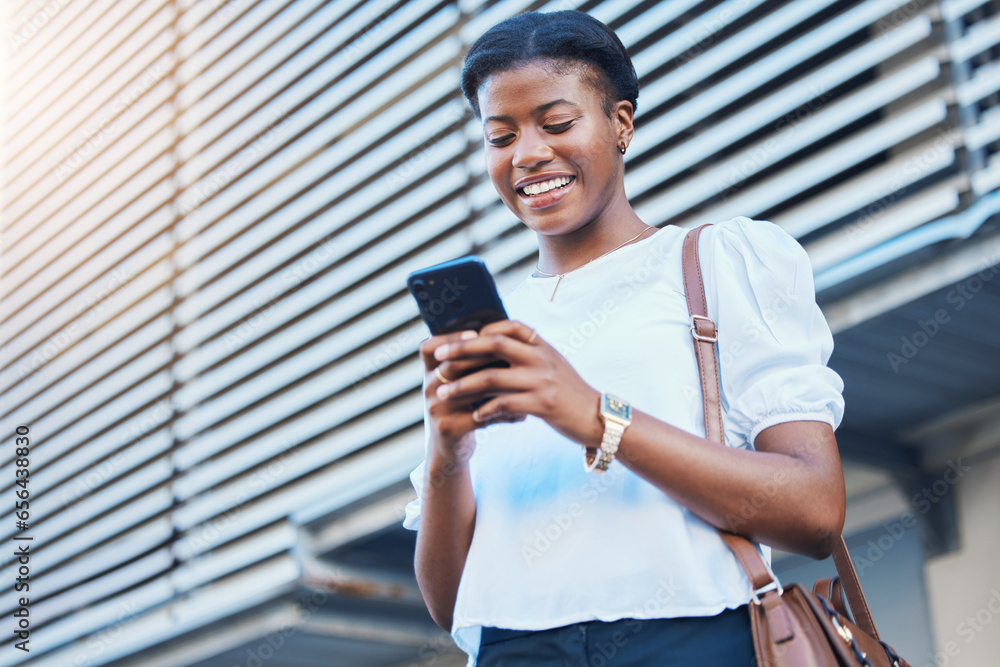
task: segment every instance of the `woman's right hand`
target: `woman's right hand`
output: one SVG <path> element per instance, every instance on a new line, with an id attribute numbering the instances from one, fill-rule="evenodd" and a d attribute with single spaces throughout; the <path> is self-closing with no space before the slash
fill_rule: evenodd
<path id="1" fill-rule="evenodd" d="M 437 388 L 443 384 L 442 377 L 450 382 L 498 360 L 494 356 L 467 358 L 441 362 L 435 358 L 435 350 L 443 344 L 474 338 L 478 335 L 476 331 L 462 331 L 433 336 L 422 342 L 419 352 L 425 368 L 423 390 L 429 421 L 431 451 L 428 455 L 444 463 L 464 465 L 472 455 L 475 447 L 474 429 L 493 423 L 523 421 L 526 415 L 504 415 L 488 422 L 477 423 L 470 429 L 469 424 L 474 423 L 469 416 L 475 408 L 473 404 L 483 397 L 473 396 L 465 400 L 441 399 L 437 397 Z"/>

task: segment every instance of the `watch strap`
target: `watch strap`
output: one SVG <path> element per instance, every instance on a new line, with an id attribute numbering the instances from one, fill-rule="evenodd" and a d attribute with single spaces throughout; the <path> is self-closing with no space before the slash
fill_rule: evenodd
<path id="1" fill-rule="evenodd" d="M 586 471 L 601 474 L 605 472 L 613 461 L 625 429 L 630 424 L 630 420 L 626 421 L 621 421 L 610 415 L 605 414 L 602 408 L 601 413 L 604 423 L 604 431 L 601 444 L 597 449 L 585 448 L 584 453 L 584 466 Z M 607 394 L 602 394 L 601 401 L 603 407 Z"/>

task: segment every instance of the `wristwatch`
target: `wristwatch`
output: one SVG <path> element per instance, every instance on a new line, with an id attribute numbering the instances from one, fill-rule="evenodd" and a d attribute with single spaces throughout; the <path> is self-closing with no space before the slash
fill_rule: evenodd
<path id="1" fill-rule="evenodd" d="M 616 396 L 602 392 L 600 406 L 600 413 L 605 425 L 602 441 L 598 449 L 585 448 L 584 452 L 585 456 L 584 465 L 586 471 L 602 474 L 606 471 L 614 459 L 625 428 L 631 424 L 631 408 L 629 404 Z"/>

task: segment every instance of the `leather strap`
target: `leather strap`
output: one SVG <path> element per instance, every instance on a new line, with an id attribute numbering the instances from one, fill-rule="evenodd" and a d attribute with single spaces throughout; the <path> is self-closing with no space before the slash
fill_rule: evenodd
<path id="1" fill-rule="evenodd" d="M 703 229 L 710 225 L 706 224 L 687 232 L 682 248 L 683 277 L 687 302 L 692 319 L 692 331 L 703 390 L 704 415 L 706 438 L 720 444 L 724 443 L 718 368 L 715 350 L 715 341 L 717 334 L 715 324 L 708 316 L 706 299 L 698 254 L 698 239 Z"/>
<path id="2" fill-rule="evenodd" d="M 706 299 L 698 254 L 698 237 L 707 224 L 691 230 L 685 237 L 682 247 L 683 276 L 687 303 L 692 319 L 692 331 L 703 391 L 704 417 L 706 438 L 720 444 L 724 444 L 719 377 L 715 344 L 717 333 L 714 322 L 708 318 Z M 772 574 L 755 547 L 743 537 L 720 530 L 721 535 L 749 577 L 754 589 L 758 590 L 775 581 Z"/>
<path id="3" fill-rule="evenodd" d="M 813 592 L 815 595 L 825 597 L 837 612 L 846 618 L 850 618 L 844 598 L 842 585 L 839 576 L 835 576 L 817 580 L 813 586 Z"/>
<path id="4" fill-rule="evenodd" d="M 871 612 L 842 535 L 836 543 L 832 556 L 852 613 L 855 619 L 855 624 L 862 630 L 877 640 L 880 640 Z"/>
<path id="5" fill-rule="evenodd" d="M 715 344 L 717 333 L 716 324 L 707 317 L 707 305 L 698 252 L 700 234 L 710 224 L 705 224 L 691 230 L 686 234 L 682 247 L 683 276 L 687 303 L 692 319 L 692 332 L 703 392 L 704 416 L 706 439 L 724 445 L 718 366 Z M 871 613 L 842 536 L 834 547 L 833 558 L 857 626 L 875 639 L 879 638 Z M 760 554 L 750 541 L 745 538 L 719 529 L 720 535 L 733 552 L 748 576 L 755 591 L 773 582 L 774 578 Z"/>

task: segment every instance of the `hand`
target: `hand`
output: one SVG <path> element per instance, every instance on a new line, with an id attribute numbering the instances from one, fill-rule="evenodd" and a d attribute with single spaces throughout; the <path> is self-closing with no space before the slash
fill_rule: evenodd
<path id="1" fill-rule="evenodd" d="M 451 382 L 485 366 L 496 364 L 497 358 L 490 355 L 470 356 L 442 363 L 434 356 L 438 347 L 477 337 L 476 331 L 463 331 L 430 337 L 421 344 L 419 352 L 425 368 L 423 387 L 425 400 L 430 421 L 428 425 L 431 435 L 431 447 L 430 458 L 436 458 L 448 466 L 466 463 L 473 453 L 475 445 L 473 430 L 483 425 L 472 421 L 471 415 L 476 398 L 444 401 L 437 394 L 438 388 L 447 384 L 442 378 Z M 526 417 L 522 415 L 499 415 L 489 423 L 519 421 Z"/>
<path id="2" fill-rule="evenodd" d="M 603 433 L 603 423 L 599 415 L 600 393 L 585 382 L 566 359 L 553 347 L 539 337 L 533 329 L 517 321 L 505 320 L 485 325 L 476 337 L 450 339 L 435 347 L 433 355 L 444 371 L 455 374 L 455 380 L 437 385 L 437 398 L 453 407 L 449 417 L 458 431 L 464 432 L 497 421 L 518 420 L 529 414 L 539 417 L 565 436 L 585 446 L 598 447 Z M 510 368 L 481 367 L 485 358 L 506 360 Z M 491 397 L 476 410 L 469 409 L 470 404 L 484 397 Z M 463 375 L 458 373 L 478 365 L 480 369 Z"/>

